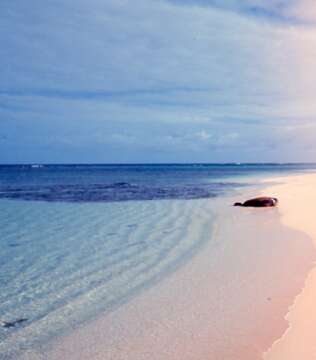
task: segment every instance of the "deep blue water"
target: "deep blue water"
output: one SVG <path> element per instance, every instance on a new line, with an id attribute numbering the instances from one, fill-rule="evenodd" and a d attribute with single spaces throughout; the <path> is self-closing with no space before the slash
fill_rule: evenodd
<path id="1" fill-rule="evenodd" d="M 276 173 L 283 174 L 300 171 L 312 170 L 316 169 L 316 164 L 196 164 L 162 164 L 160 165 L 17 165 L 0 165 L 0 198 L 11 199 L 75 202 L 108 202 L 134 200 L 177 199 L 193 199 L 214 197 L 236 186 L 236 178 L 245 176 Z"/>

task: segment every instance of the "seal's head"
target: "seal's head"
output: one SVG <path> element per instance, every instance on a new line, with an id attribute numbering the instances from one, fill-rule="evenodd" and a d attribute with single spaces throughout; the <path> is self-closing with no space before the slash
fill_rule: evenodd
<path id="1" fill-rule="evenodd" d="M 236 206 L 243 206 L 243 204 L 239 202 L 237 202 L 233 205 Z"/>

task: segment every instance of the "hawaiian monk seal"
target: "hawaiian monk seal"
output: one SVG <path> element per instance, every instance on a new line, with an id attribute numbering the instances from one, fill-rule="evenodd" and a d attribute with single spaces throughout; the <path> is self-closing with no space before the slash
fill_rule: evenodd
<path id="1" fill-rule="evenodd" d="M 254 207 L 274 207 L 278 204 L 278 200 L 279 199 L 270 197 L 262 196 L 263 197 L 259 197 L 248 200 L 243 203 L 238 202 L 233 205 L 235 206 Z"/>

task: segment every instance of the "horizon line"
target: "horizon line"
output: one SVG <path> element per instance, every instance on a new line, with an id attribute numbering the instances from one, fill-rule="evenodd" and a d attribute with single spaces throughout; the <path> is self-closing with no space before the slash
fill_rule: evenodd
<path id="1" fill-rule="evenodd" d="M 45 163 L 43 162 L 18 162 L 16 163 L 0 163 L 0 166 L 30 166 L 34 165 L 45 166 L 129 166 L 152 165 L 316 165 L 316 162 L 169 162 L 153 162 L 155 163 L 147 162 L 136 162 L 126 163 L 122 162 L 112 163 L 99 163 L 101 162 L 93 163 L 88 163 L 64 162 L 66 163 L 52 162 Z"/>

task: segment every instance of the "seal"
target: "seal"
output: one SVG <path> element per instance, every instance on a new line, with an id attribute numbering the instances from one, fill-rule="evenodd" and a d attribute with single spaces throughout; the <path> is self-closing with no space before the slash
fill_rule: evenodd
<path id="1" fill-rule="evenodd" d="M 278 199 L 276 198 L 264 196 L 260 197 L 258 197 L 251 199 L 248 200 L 243 203 L 237 202 L 233 205 L 235 206 L 252 207 L 273 207 L 277 206 L 278 202 Z"/>

